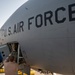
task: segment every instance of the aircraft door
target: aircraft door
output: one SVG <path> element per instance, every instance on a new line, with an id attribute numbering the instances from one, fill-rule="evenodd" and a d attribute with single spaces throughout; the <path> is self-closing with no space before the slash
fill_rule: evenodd
<path id="1" fill-rule="evenodd" d="M 7 44 L 3 45 L 1 45 L 0 48 L 0 62 L 4 61 L 9 55 L 10 54 L 10 50 Z"/>

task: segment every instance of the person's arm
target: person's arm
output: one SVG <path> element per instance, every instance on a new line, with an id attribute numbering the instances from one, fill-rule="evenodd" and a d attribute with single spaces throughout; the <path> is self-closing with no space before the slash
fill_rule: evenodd
<path id="1" fill-rule="evenodd" d="M 11 55 L 10 53 L 9 56 L 3 61 L 5 62 L 9 62 L 9 58 Z"/>
<path id="2" fill-rule="evenodd" d="M 9 57 L 8 57 L 2 62 L 4 63 L 9 62 Z"/>

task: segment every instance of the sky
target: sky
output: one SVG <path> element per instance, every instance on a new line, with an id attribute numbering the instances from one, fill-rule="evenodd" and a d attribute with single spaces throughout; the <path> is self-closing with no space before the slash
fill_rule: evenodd
<path id="1" fill-rule="evenodd" d="M 1 27 L 7 20 L 19 7 L 27 1 L 28 0 L 0 0 L 0 29 Z"/>

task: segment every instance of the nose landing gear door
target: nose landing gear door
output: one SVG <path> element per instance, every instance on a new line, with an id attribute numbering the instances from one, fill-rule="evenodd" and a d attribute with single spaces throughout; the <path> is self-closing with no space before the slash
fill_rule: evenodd
<path id="1" fill-rule="evenodd" d="M 3 45 L 0 45 L 0 60 L 4 61 L 9 55 L 10 54 L 10 50 L 7 44 Z M 2 58 L 2 59 L 1 60 L 1 58 Z"/>

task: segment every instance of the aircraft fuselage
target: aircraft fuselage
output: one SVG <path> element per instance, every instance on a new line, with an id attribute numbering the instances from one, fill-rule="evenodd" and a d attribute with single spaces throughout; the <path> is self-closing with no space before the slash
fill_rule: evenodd
<path id="1" fill-rule="evenodd" d="M 35 0 L 29 0 L 29 1 L 20 7 L 7 21 L 3 26 L 2 29 L 4 29 L 4 34 L 5 35 L 1 36 L 2 42 L 0 43 L 4 44 L 8 42 L 17 41 L 21 45 L 22 53 L 27 63 L 33 68 L 42 69 L 47 70 L 53 72 L 60 73 L 64 74 L 69 73 L 73 74 L 75 71 L 75 1 L 73 0 L 59 0 L 61 1 L 57 0 L 56 1 L 52 0 L 46 0 L 48 1 L 42 0 L 39 1 Z"/>

